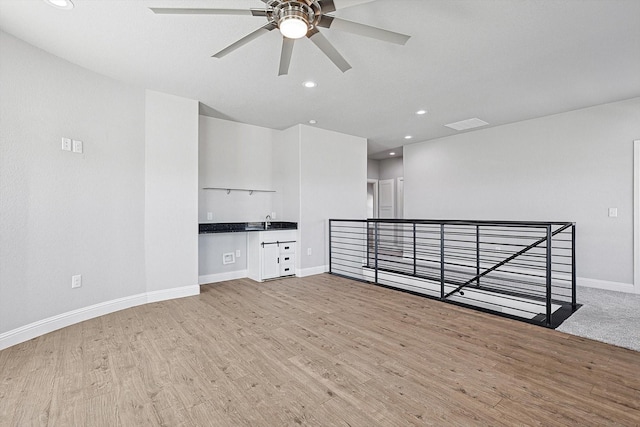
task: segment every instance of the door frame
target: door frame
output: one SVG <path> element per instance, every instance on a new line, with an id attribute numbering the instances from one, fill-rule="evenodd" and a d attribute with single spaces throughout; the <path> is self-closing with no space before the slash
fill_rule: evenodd
<path id="1" fill-rule="evenodd" d="M 367 187 L 369 183 L 370 184 L 373 184 L 373 198 L 374 196 L 373 205 L 373 218 L 378 218 L 378 198 L 379 194 L 378 191 L 379 180 L 377 179 L 367 179 Z"/>
<path id="2" fill-rule="evenodd" d="M 636 294 L 640 294 L 640 140 L 634 140 L 634 175 L 633 192 L 634 214 L 634 250 L 633 254 L 634 260 L 634 291 Z"/>

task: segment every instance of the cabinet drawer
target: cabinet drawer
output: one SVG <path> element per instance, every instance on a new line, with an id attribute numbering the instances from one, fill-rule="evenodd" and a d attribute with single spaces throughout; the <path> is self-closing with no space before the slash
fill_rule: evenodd
<path id="1" fill-rule="evenodd" d="M 295 254 L 291 254 L 281 253 L 279 258 L 279 262 L 282 264 L 295 264 Z"/>
<path id="2" fill-rule="evenodd" d="M 290 242 L 292 243 L 281 243 L 279 246 L 281 255 L 286 254 L 295 254 L 295 242 Z"/>
<path id="3" fill-rule="evenodd" d="M 285 264 L 280 264 L 280 276 L 284 276 L 293 275 L 295 274 L 295 264 L 293 263 L 289 263 Z"/>

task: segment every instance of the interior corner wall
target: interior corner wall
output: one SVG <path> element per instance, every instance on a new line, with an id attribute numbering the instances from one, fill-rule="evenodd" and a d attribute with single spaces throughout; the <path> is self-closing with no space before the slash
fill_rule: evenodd
<path id="1" fill-rule="evenodd" d="M 199 106 L 197 101 L 153 91 L 146 91 L 145 124 L 145 249 L 147 293 L 159 293 L 181 288 L 191 289 L 193 293 L 199 293 L 198 282 L 198 114 Z"/>
<path id="2" fill-rule="evenodd" d="M 402 157 L 396 157 L 392 158 L 386 159 L 379 161 L 379 180 L 395 179 L 403 176 L 404 172 L 403 159 Z"/>
<path id="3" fill-rule="evenodd" d="M 0 256 L 0 349 L 69 324 L 78 318 L 64 317 L 66 313 L 81 313 L 85 308 L 145 293 L 144 222 L 144 171 L 145 163 L 144 131 L 145 94 L 143 89 L 128 86 L 70 63 L 26 43 L 4 32 L 0 32 Z M 62 136 L 83 141 L 83 154 L 60 150 Z M 71 289 L 71 275 L 82 275 L 82 287 Z"/>
<path id="4" fill-rule="evenodd" d="M 273 212 L 273 193 L 254 193 L 231 191 L 228 195 L 225 191 L 215 190 L 201 190 L 205 187 L 237 188 L 242 189 L 273 190 L 272 163 L 273 140 L 277 131 L 266 128 L 204 116 L 200 116 L 199 161 L 199 222 L 231 222 L 264 221 L 266 216 Z M 207 220 L 207 211 L 213 215 L 213 220 Z"/>
<path id="5" fill-rule="evenodd" d="M 272 162 L 274 139 L 279 132 L 266 128 L 201 115 L 199 119 L 199 222 L 240 222 L 265 221 L 267 215 L 276 212 L 277 220 L 281 220 L 281 213 L 275 199 L 281 194 L 274 183 Z M 247 261 L 247 233 L 218 233 L 199 235 L 198 271 L 201 284 L 246 277 Z M 277 193 L 236 191 L 231 190 L 229 194 L 223 190 L 202 190 L 206 187 L 213 187 L 266 190 L 275 190 Z M 240 257 L 236 257 L 233 264 L 223 264 L 223 254 L 240 252 Z M 212 214 L 212 219 L 208 219 L 207 213 Z"/>
<path id="6" fill-rule="evenodd" d="M 621 290 L 633 290 L 633 142 L 640 134 L 640 97 L 628 100 L 461 134 L 406 146 L 404 152 L 405 216 L 412 218 L 444 218 L 449 219 L 571 221 L 576 222 L 577 238 L 576 246 L 578 284 Z M 608 208 L 618 208 L 618 217 L 608 217 Z"/>
<path id="7" fill-rule="evenodd" d="M 367 178 L 370 179 L 379 179 L 380 171 L 379 173 L 380 167 L 380 160 L 368 159 L 367 164 Z"/>
<path id="8" fill-rule="evenodd" d="M 273 146 L 273 177 L 274 187 L 276 191 L 275 196 L 274 208 L 278 213 L 278 219 L 284 221 L 299 222 L 300 217 L 300 125 L 279 132 Z"/>
<path id="9" fill-rule="evenodd" d="M 300 181 L 301 185 L 300 212 L 300 237 L 298 253 L 301 258 L 300 267 L 303 276 L 310 272 L 316 273 L 321 272 L 329 265 L 328 252 L 328 219 L 365 219 L 367 214 L 367 139 L 324 130 L 300 124 Z M 310 248 L 312 255 L 307 255 Z"/>

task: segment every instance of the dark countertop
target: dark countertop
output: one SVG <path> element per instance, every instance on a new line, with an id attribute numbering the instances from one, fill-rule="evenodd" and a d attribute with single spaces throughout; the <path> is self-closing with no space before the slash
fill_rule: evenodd
<path id="1" fill-rule="evenodd" d="M 293 230 L 297 229 L 297 222 L 270 221 L 268 229 L 265 230 L 265 222 L 241 222 L 219 223 L 203 223 L 199 224 L 199 234 L 225 233 L 236 232 L 268 231 L 279 230 Z"/>

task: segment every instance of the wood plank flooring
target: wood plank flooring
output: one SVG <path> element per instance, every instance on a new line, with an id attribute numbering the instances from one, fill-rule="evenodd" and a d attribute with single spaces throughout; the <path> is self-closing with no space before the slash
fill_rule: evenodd
<path id="1" fill-rule="evenodd" d="M 419 426 L 611 425 L 640 426 L 640 353 L 384 288 L 324 274 L 303 279 L 293 278 L 259 284 L 247 279 L 202 286 L 202 295 L 132 308 L 74 325 L 0 352 L 0 426 Z"/>

